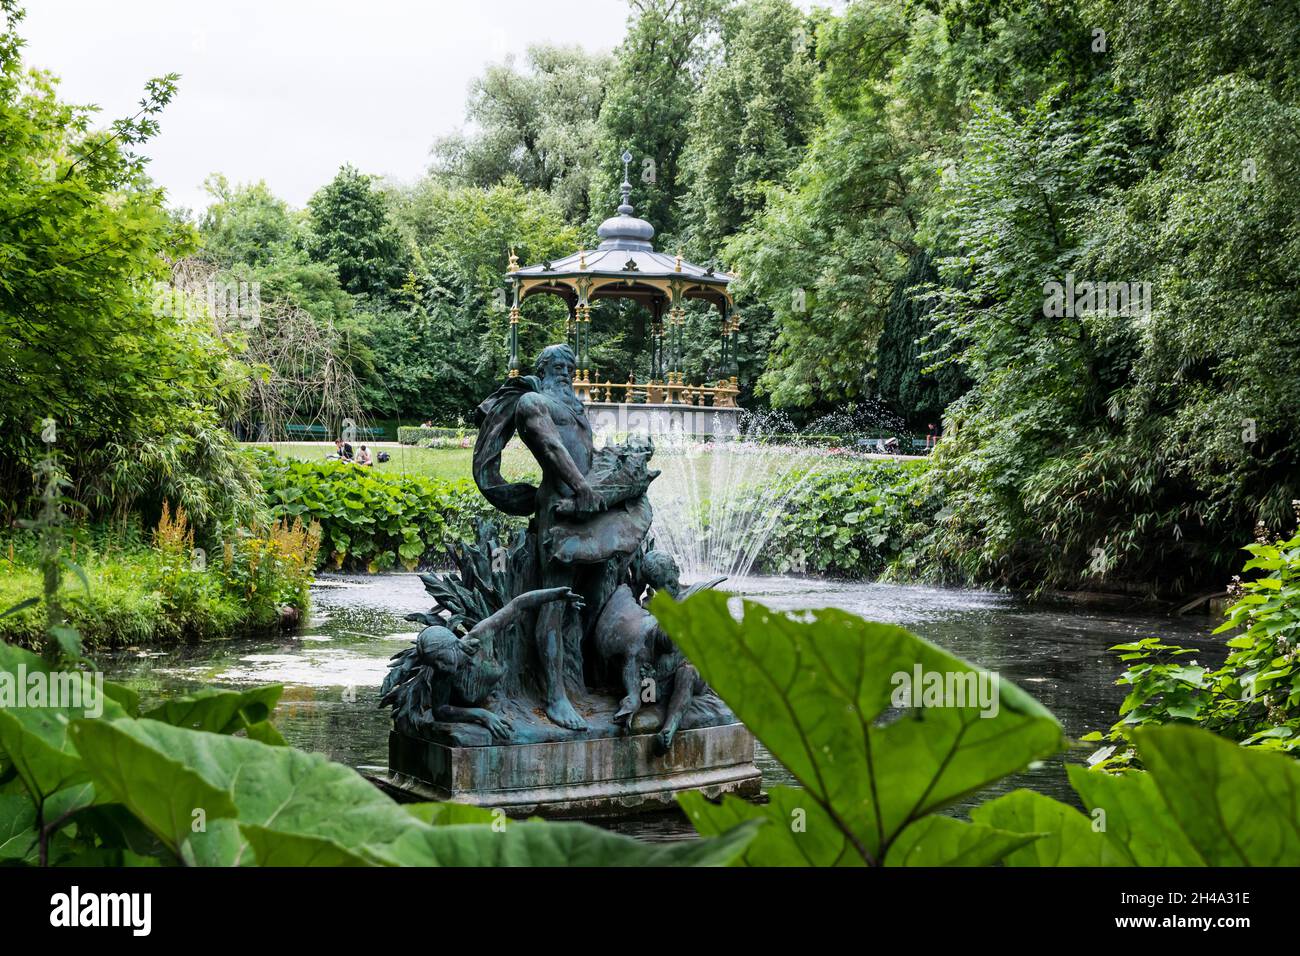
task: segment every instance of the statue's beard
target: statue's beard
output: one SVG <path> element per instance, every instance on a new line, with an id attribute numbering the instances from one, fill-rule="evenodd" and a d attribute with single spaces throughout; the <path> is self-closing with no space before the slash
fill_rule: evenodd
<path id="1" fill-rule="evenodd" d="M 549 397 L 560 402 L 573 411 L 579 413 L 583 412 L 583 406 L 581 401 L 574 392 L 570 384 L 554 376 L 542 376 L 541 381 L 541 390 Z"/>

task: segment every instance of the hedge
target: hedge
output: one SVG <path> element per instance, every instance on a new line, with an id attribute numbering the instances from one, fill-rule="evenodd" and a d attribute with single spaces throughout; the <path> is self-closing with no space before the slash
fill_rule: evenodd
<path id="1" fill-rule="evenodd" d="M 451 439 L 458 440 L 468 438 L 472 445 L 477 432 L 472 429 L 458 428 L 411 426 L 403 426 L 396 429 L 399 443 L 407 445 L 422 445 L 431 440 L 442 440 Z M 441 445 L 434 447 L 446 447 Z"/>

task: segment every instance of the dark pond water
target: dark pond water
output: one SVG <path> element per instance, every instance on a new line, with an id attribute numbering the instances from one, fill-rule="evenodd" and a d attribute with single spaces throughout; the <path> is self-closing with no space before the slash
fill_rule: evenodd
<path id="1" fill-rule="evenodd" d="M 374 704 L 390 655 L 406 646 L 417 629 L 401 617 L 431 604 L 415 574 L 374 576 L 323 575 L 314 589 L 314 607 L 309 626 L 293 638 L 204 644 L 163 651 L 122 651 L 106 662 L 109 677 L 131 683 L 147 702 L 204 687 L 282 683 L 286 688 L 274 720 L 290 743 L 354 767 L 385 768 L 389 719 Z M 778 609 L 837 607 L 873 620 L 900 624 L 974 663 L 1020 685 L 1056 714 L 1072 738 L 1111 726 L 1124 691 L 1113 683 L 1123 668 L 1106 647 L 1157 633 L 1172 642 L 1206 649 L 1203 664 L 1222 654 L 1205 617 L 1176 618 L 1027 603 L 1010 596 L 979 591 L 758 576 L 745 581 L 744 595 Z M 1023 785 L 1064 800 L 1073 800 L 1059 757 L 1008 780 L 986 795 Z M 694 833 L 679 814 L 657 814 L 615 823 L 612 828 L 649 840 L 678 839 Z M 788 774 L 760 745 L 758 759 L 767 786 L 794 783 Z M 1080 745 L 1062 759 L 1082 763 L 1093 745 Z"/>

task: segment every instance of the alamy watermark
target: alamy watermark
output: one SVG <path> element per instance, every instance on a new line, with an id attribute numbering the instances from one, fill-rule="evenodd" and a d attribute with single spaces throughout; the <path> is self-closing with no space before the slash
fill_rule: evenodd
<path id="1" fill-rule="evenodd" d="M 53 708 L 81 710 L 87 718 L 99 718 L 104 712 L 104 677 L 102 672 L 60 671 L 27 670 L 26 665 L 20 663 L 15 671 L 0 671 L 0 709 L 33 708 Z"/>
<path id="2" fill-rule="evenodd" d="M 152 895 L 147 892 L 83 892 L 75 883 L 67 893 L 55 893 L 50 899 L 51 910 L 49 919 L 51 927 L 62 928 L 90 927 L 95 928 L 112 927 L 129 928 L 136 937 L 149 936 L 151 931 Z"/>
<path id="3" fill-rule="evenodd" d="M 890 676 L 894 689 L 890 697 L 892 706 L 898 708 L 979 708 L 981 718 L 995 718 L 999 711 L 999 676 L 997 672 L 972 670 L 956 671 L 927 671 L 917 662 L 911 672 L 899 671 Z"/>
<path id="4" fill-rule="evenodd" d="M 200 306 L 215 319 L 237 321 L 244 329 L 254 329 L 261 323 L 261 301 L 260 282 L 211 280 L 205 283 L 202 290 L 189 291 L 165 282 L 156 282 L 153 287 L 153 310 L 156 315 L 171 317 L 183 317 L 200 314 Z"/>
<path id="5" fill-rule="evenodd" d="M 1119 317 L 1148 318 L 1151 310 L 1152 296 L 1152 283 L 1139 281 L 1097 282 L 1085 280 L 1077 283 L 1073 273 L 1067 273 L 1064 282 L 1050 281 L 1044 283 L 1043 315 L 1048 318 L 1077 317 L 1087 314 L 1102 314 Z"/>

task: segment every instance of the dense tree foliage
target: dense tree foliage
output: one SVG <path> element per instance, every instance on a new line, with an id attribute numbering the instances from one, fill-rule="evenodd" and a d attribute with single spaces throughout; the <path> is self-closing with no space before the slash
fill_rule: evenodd
<path id="1" fill-rule="evenodd" d="M 566 254 L 579 244 L 579 230 L 566 222 L 556 201 L 546 194 L 525 188 L 512 178 L 499 186 L 456 188 L 431 179 L 391 194 L 395 220 L 413 251 L 416 263 L 415 278 L 408 289 L 409 307 L 393 321 L 408 344 L 402 353 L 380 352 L 384 389 L 410 388 L 412 371 L 423 384 L 419 391 L 392 405 L 393 412 L 452 424 L 459 417 L 468 419 L 477 402 L 501 377 L 508 363 L 507 340 L 510 302 L 504 280 L 511 248 L 524 261 L 538 261 Z M 543 296 L 525 300 L 520 323 L 520 354 L 528 357 L 565 334 L 565 308 L 559 300 Z"/>
<path id="2" fill-rule="evenodd" d="M 529 46 L 523 71 L 516 69 L 512 61 L 492 66 L 470 87 L 466 115 L 472 131 L 444 137 L 434 144 L 435 170 L 450 181 L 463 185 L 490 187 L 512 176 L 527 187 L 551 193 L 567 217 L 576 222 L 586 218 L 590 178 L 603 159 L 596 150 L 597 124 L 613 64 L 609 56 L 587 53 L 578 47 Z"/>
<path id="3" fill-rule="evenodd" d="M 628 0 L 632 12 L 626 37 L 614 55 L 615 64 L 600 111 L 597 155 L 602 161 L 593 172 L 590 203 L 593 228 L 616 207 L 623 168 L 616 160 L 625 148 L 633 154 L 632 175 L 637 213 L 655 225 L 661 243 L 675 244 L 682 234 L 678 203 L 683 189 L 681 160 L 696 90 L 708 59 L 724 0 Z"/>
<path id="4" fill-rule="evenodd" d="M 314 194 L 308 204 L 307 250 L 314 260 L 331 264 L 336 270 L 341 287 L 349 293 L 383 299 L 393 291 L 401 288 L 407 273 L 406 250 L 394 225 L 382 196 L 375 188 L 371 177 L 350 166 L 343 166 L 333 181 Z"/>
<path id="5" fill-rule="evenodd" d="M 692 113 L 681 157 L 686 190 L 681 205 L 691 254 L 708 259 L 718 254 L 724 241 L 763 209 L 766 185 L 782 181 L 799 162 L 815 123 L 813 25 L 789 0 L 758 0 L 726 8 L 722 13 L 718 62 L 706 71 L 692 101 Z"/>
<path id="6" fill-rule="evenodd" d="M 169 263 L 193 250 L 195 235 L 165 210 L 162 192 L 145 177 L 145 160 L 134 151 L 158 131 L 156 116 L 176 92 L 174 75 L 148 81 L 138 114 L 95 128 L 93 111 L 61 102 L 50 74 L 24 69 L 17 29 L 22 13 L 5 1 L 0 46 L 0 481 L 5 486 L 4 508 L 23 513 L 31 490 L 33 465 L 51 449 L 60 455 L 71 482 L 70 492 L 96 516 L 119 516 L 134 508 L 156 511 L 165 498 L 181 504 L 202 529 L 254 506 L 255 484 L 221 419 L 240 403 L 247 373 L 215 331 L 206 312 L 160 308 L 155 286 L 167 280 Z"/>
<path id="7" fill-rule="evenodd" d="M 927 356 L 948 352 L 947 337 L 933 327 L 933 302 L 924 294 L 928 285 L 938 280 L 938 274 L 929 255 L 923 251 L 914 254 L 905 273 L 895 284 L 883 321 L 876 352 L 875 380 L 877 389 L 876 396 L 889 409 L 897 409 L 911 430 L 927 435 L 937 431 L 944 411 L 969 388 L 969 380 L 959 366 L 949 363 L 931 371 Z"/>
<path id="8" fill-rule="evenodd" d="M 1297 27 L 1277 7 L 1242 2 L 1217 9 L 1162 0 L 902 2 L 859 0 L 819 26 L 816 49 L 819 126 L 796 169 L 769 190 L 765 205 L 726 245 L 742 273 L 742 292 L 773 312 L 776 337 L 758 386 L 779 404 L 807 405 L 880 395 L 915 426 L 945 406 L 947 437 L 931 478 L 947 503 L 940 522 L 918 543 L 920 567 L 958 578 L 1056 586 L 1148 587 L 1174 593 L 1221 580 L 1256 519 L 1278 528 L 1296 495 L 1300 436 L 1288 413 L 1300 383 L 1294 313 L 1295 282 L 1281 263 L 1293 259 L 1298 209 L 1281 183 L 1294 182 L 1296 75 L 1287 41 Z M 918 282 L 923 259 L 935 270 Z"/>
<path id="9" fill-rule="evenodd" d="M 612 212 L 628 148 L 636 208 L 657 228 L 657 246 L 737 271 L 743 400 L 809 410 L 876 400 L 920 434 L 942 417 L 945 436 L 925 493 L 946 503 L 935 524 L 917 530 L 907 565 L 937 576 L 1021 585 L 1143 587 L 1174 593 L 1218 581 L 1257 520 L 1277 528 L 1300 491 L 1296 307 L 1298 83 L 1295 18 L 1281 5 L 1232 0 L 1213 6 L 1155 0 L 853 0 L 839 10 L 804 10 L 787 0 L 630 0 L 627 33 L 612 55 L 544 45 L 489 69 L 469 89 L 465 132 L 436 141 L 429 176 L 398 187 L 346 166 L 298 211 L 260 185 L 210 181 L 214 200 L 193 231 L 165 212 L 133 152 L 174 88 L 170 78 L 151 83 L 141 114 L 102 133 L 54 98 L 47 78 L 22 74 L 12 33 L 5 42 L 6 175 L 4 334 L 17 388 L 5 434 L 8 473 L 37 446 L 32 427 L 46 408 L 75 408 L 96 463 L 82 481 L 108 480 L 154 496 L 182 459 L 162 459 L 159 449 L 220 448 L 221 438 L 195 439 L 222 420 L 254 424 L 269 406 L 334 425 L 347 406 L 370 418 L 462 420 L 505 368 L 509 302 L 502 282 L 510 250 L 535 263 L 594 243 L 594 226 Z M 150 307 L 141 290 L 169 277 L 181 285 L 197 276 L 260 290 L 261 321 L 231 324 Z M 596 308 L 591 353 L 600 376 L 648 375 L 647 312 L 627 303 Z M 687 374 L 697 381 L 718 375 L 717 315 L 700 308 L 687 318 Z M 525 356 L 564 334 L 564 306 L 541 296 L 524 302 L 521 336 Z M 144 427 L 134 389 L 183 410 Z M 114 437 L 138 433 L 152 451 L 127 463 Z M 327 387 L 335 397 L 305 410 L 282 395 Z M 126 334 L 148 344 L 107 351 L 90 346 Z M 85 336 L 60 334 L 73 313 Z"/>

